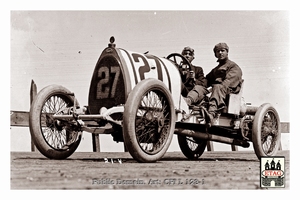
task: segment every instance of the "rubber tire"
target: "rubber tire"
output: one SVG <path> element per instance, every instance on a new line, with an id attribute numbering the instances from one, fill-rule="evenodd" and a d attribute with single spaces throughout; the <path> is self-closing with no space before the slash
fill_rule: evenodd
<path id="1" fill-rule="evenodd" d="M 261 157 L 270 156 L 275 156 L 280 146 L 281 138 L 281 128 L 279 116 L 277 112 L 274 107 L 270 104 L 269 103 L 265 103 L 260 106 L 256 112 L 254 117 L 252 129 L 252 140 L 255 153 L 260 160 Z M 269 154 L 265 153 L 262 146 L 261 138 L 262 132 L 261 130 L 264 117 L 265 116 L 267 112 L 272 112 L 274 115 L 276 119 L 277 127 L 277 138 L 275 146 L 273 151 Z"/>
<path id="2" fill-rule="evenodd" d="M 48 144 L 45 139 L 42 132 L 41 127 L 41 115 L 42 109 L 45 103 L 50 97 L 55 95 L 59 95 L 68 101 L 73 102 L 74 97 L 65 94 L 67 93 L 71 93 L 69 90 L 62 86 L 58 85 L 49 85 L 41 90 L 37 95 L 32 103 L 30 110 L 29 117 L 29 125 L 31 137 L 36 147 L 42 154 L 48 158 L 53 159 L 64 159 L 68 157 L 74 153 L 78 146 L 81 140 L 81 137 L 67 149 L 65 150 L 61 150 L 55 149 Z M 79 105 L 76 99 L 76 105 Z"/>
<path id="3" fill-rule="evenodd" d="M 182 153 L 189 159 L 194 160 L 198 159 L 204 152 L 207 145 L 207 141 L 202 139 L 200 144 L 198 143 L 197 149 L 193 150 L 189 147 L 188 142 L 191 142 L 189 141 L 188 141 L 186 136 L 184 135 L 177 135 L 178 143 Z"/>
<path id="4" fill-rule="evenodd" d="M 150 79 L 145 79 L 138 83 L 130 93 L 126 102 L 125 105 L 123 117 L 123 132 L 124 142 L 127 149 L 131 155 L 136 161 L 146 163 L 155 162 L 159 160 L 163 157 L 169 146 L 171 142 L 173 136 L 175 125 L 176 116 L 175 115 L 175 110 L 173 100 L 170 91 L 166 87 L 163 82 L 152 78 L 148 78 Z M 162 92 L 166 99 L 170 109 L 170 123 L 168 132 L 168 136 L 164 142 L 162 149 L 158 152 L 154 154 L 150 154 L 144 151 L 140 146 L 137 140 L 136 133 L 136 125 L 135 127 L 136 114 L 138 109 L 139 103 L 143 96 L 149 92 L 154 90 L 158 90 L 158 91 Z"/>

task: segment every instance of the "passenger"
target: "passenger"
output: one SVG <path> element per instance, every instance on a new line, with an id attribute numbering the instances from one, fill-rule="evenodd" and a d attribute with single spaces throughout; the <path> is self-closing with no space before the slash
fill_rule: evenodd
<path id="1" fill-rule="evenodd" d="M 182 54 L 190 63 L 190 70 L 188 67 L 187 63 L 183 63 L 183 64 L 179 69 L 181 73 L 182 83 L 182 93 L 181 93 L 185 98 L 187 104 L 190 105 L 198 103 L 203 99 L 208 92 L 206 88 L 206 80 L 203 71 L 202 67 L 192 65 L 192 61 L 194 60 L 194 51 L 195 50 L 190 47 L 185 47 L 182 52 Z"/>
<path id="2" fill-rule="evenodd" d="M 231 93 L 238 93 L 240 89 L 242 81 L 242 71 L 240 67 L 233 61 L 229 60 L 228 56 L 229 48 L 226 43 L 220 43 L 216 45 L 213 49 L 215 56 L 218 60 L 219 64 L 206 75 L 207 87 L 212 86 L 212 92 L 209 101 L 208 116 L 211 123 L 216 116 L 217 110 L 225 106 L 225 100 L 227 95 Z"/>

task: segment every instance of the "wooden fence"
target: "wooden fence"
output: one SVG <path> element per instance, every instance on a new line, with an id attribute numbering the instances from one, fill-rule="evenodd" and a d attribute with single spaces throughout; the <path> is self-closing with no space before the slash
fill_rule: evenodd
<path id="1" fill-rule="evenodd" d="M 29 127 L 29 112 L 27 111 L 10 111 L 11 122 L 11 126 L 25 127 Z M 92 134 L 92 146 L 93 152 L 100 152 L 100 139 L 98 134 Z M 30 103 L 32 103 L 32 102 L 35 97 L 37 93 L 37 87 L 33 80 L 31 81 L 30 94 Z M 289 122 L 281 122 L 281 132 L 284 133 L 289 133 L 290 131 L 290 126 Z M 209 141 L 207 145 L 207 150 L 210 151 L 214 151 L 213 142 Z M 237 146 L 233 145 L 231 145 L 231 149 L 232 151 L 236 151 L 238 150 Z M 31 139 L 31 151 L 35 151 L 35 147 Z M 124 145 L 124 151 L 127 151 L 125 147 Z"/>

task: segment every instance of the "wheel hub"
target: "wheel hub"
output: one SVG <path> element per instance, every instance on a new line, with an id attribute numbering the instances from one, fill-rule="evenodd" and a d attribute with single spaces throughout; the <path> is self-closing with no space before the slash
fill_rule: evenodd
<path id="1" fill-rule="evenodd" d="M 163 115 L 161 114 L 162 115 L 158 116 L 157 120 L 158 132 L 161 132 L 161 130 L 164 126 L 165 124 L 165 120 Z"/>
<path id="2" fill-rule="evenodd" d="M 63 127 L 61 121 L 57 120 L 54 122 L 54 124 L 55 128 L 59 131 L 62 131 L 63 129 Z"/>

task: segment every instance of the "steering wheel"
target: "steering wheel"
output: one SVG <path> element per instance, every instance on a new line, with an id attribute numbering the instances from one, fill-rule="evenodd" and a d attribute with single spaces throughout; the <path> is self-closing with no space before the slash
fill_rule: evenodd
<path id="1" fill-rule="evenodd" d="M 189 61 L 182 55 L 178 53 L 173 53 L 169 55 L 168 54 L 167 59 L 168 59 L 174 62 L 178 67 L 179 68 L 181 68 L 183 64 L 187 64 L 189 69 L 191 68 L 191 65 Z"/>

